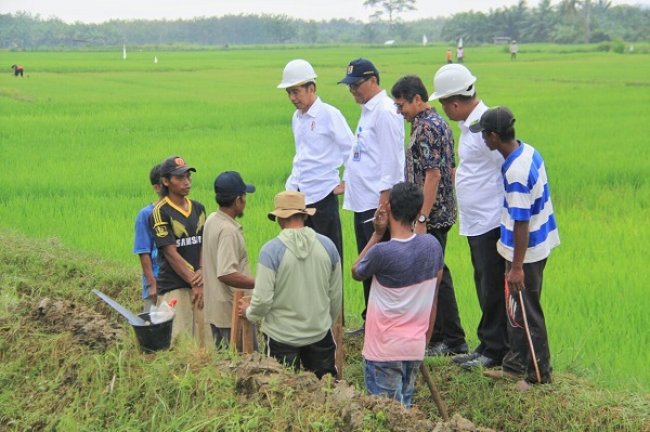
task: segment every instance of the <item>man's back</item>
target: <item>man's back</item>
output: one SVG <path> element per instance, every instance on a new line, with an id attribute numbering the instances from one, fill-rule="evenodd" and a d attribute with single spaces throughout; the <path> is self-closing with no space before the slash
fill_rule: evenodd
<path id="1" fill-rule="evenodd" d="M 311 228 L 305 227 L 298 229 L 284 229 L 278 236 L 264 245 L 260 253 L 256 277 L 255 293 L 247 313 L 248 320 L 256 321 L 262 319 L 264 332 L 273 339 L 290 345 L 301 346 L 317 342 L 324 337 L 337 318 L 341 305 L 342 293 L 341 289 L 342 281 L 339 255 L 333 243 L 326 237 L 316 233 Z"/>
<path id="2" fill-rule="evenodd" d="M 443 265 L 442 249 L 438 241 L 431 235 L 415 235 L 405 240 L 393 240 L 375 245 L 357 266 L 356 273 L 361 277 L 373 277 L 366 321 L 366 330 L 363 354 L 365 359 L 377 361 L 423 360 L 426 341 L 426 336 L 437 282 L 436 275 Z"/>

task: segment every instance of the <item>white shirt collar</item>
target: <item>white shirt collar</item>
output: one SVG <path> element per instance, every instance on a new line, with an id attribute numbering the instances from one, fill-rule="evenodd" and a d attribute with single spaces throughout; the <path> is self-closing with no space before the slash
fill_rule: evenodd
<path id="1" fill-rule="evenodd" d="M 383 98 L 387 97 L 386 90 L 382 90 L 374 96 L 364 104 L 363 105 L 364 108 L 370 111 L 374 110 L 374 108 L 378 106 L 380 102 Z"/>
<path id="2" fill-rule="evenodd" d="M 468 130 L 470 125 L 475 121 L 479 120 L 482 115 L 487 109 L 487 107 L 482 100 L 474 107 L 474 108 L 465 121 L 460 121 L 459 124 L 462 127 Z"/>

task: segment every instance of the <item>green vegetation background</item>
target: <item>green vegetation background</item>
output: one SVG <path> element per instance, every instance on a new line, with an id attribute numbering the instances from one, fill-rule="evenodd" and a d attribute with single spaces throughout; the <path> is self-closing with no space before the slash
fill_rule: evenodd
<path id="1" fill-rule="evenodd" d="M 318 72 L 318 95 L 341 109 L 353 129 L 360 113 L 344 86 L 336 86 L 349 60 L 361 56 L 371 58 L 379 68 L 383 86 L 389 88 L 401 74 L 420 74 L 431 92 L 433 74 L 444 61 L 444 46 L 383 48 L 355 47 L 177 52 L 130 51 L 124 61 L 120 52 L 0 53 L 5 64 L 24 63 L 27 76 L 15 79 L 8 70 L 0 78 L 0 143 L 3 158 L 0 227 L 33 239 L 60 238 L 65 245 L 116 261 L 133 273 L 138 261 L 131 253 L 133 223 L 136 212 L 154 198 L 146 176 L 152 164 L 177 153 L 197 168 L 191 197 L 204 203 L 211 212 L 215 207 L 211 189 L 214 176 L 224 170 L 237 170 L 257 187 L 242 221 L 253 269 L 260 246 L 279 231 L 265 216 L 290 170 L 294 147 L 289 123 L 293 109 L 282 90 L 275 89 L 287 60 L 307 58 Z M 647 221 L 650 193 L 647 177 L 649 150 L 643 126 L 647 123 L 650 103 L 650 58 L 647 54 L 596 52 L 594 46 L 521 45 L 519 59 L 512 63 L 504 47 L 466 47 L 466 64 L 478 77 L 478 93 L 488 105 L 508 105 L 517 117 L 517 136 L 536 147 L 545 158 L 563 245 L 554 251 L 547 266 L 543 297 L 555 370 L 585 376 L 611 388 L 647 392 L 650 388 L 650 354 L 647 245 L 650 238 Z M 463 324 L 473 345 L 479 315 L 467 245 L 454 228 L 451 234 L 446 257 L 454 278 Z M 347 276 L 345 286 L 347 323 L 358 324 L 362 300 L 361 286 Z M 356 254 L 351 215 L 343 211 L 346 275 Z M 138 280 L 134 281 L 131 296 L 137 302 Z"/>

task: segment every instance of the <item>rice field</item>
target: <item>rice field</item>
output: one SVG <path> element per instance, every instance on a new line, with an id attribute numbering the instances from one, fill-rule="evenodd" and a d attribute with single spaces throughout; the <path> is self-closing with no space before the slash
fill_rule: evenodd
<path id="1" fill-rule="evenodd" d="M 0 197 L 0 227 L 33 238 L 59 237 L 70 248 L 110 258 L 133 270 L 138 260 L 131 254 L 133 222 L 137 211 L 154 198 L 147 176 L 152 164 L 177 153 L 197 168 L 191 197 L 204 203 L 211 212 L 216 208 L 211 188 L 215 175 L 224 170 L 239 170 L 246 181 L 257 185 L 242 222 L 252 264 L 262 244 L 278 233 L 278 227 L 266 219 L 274 194 L 281 190 L 290 171 L 294 148 L 290 125 L 293 108 L 283 91 L 276 89 L 284 65 L 293 58 L 309 59 L 318 73 L 318 95 L 341 110 L 354 129 L 360 112 L 346 88 L 335 83 L 344 75 L 348 61 L 361 55 L 374 61 L 381 73 L 382 86 L 389 89 L 399 76 L 409 73 L 420 74 L 431 91 L 433 74 L 442 63 L 446 47 L 344 47 L 183 51 L 131 51 L 124 61 L 120 52 L 0 52 L 7 70 L 0 77 L 0 144 L 4 161 Z M 501 47 L 466 47 L 466 65 L 478 76 L 477 91 L 488 105 L 508 105 L 517 117 L 517 137 L 535 146 L 545 158 L 562 244 L 552 255 L 547 266 L 543 298 L 555 370 L 572 372 L 611 388 L 650 392 L 650 320 L 648 312 L 649 253 L 650 151 L 644 126 L 650 118 L 650 55 L 598 52 L 546 45 L 523 46 L 515 63 Z M 476 344 L 475 331 L 479 316 L 467 243 L 454 229 L 450 234 L 446 258 L 453 275 L 463 324 L 472 345 Z M 343 211 L 346 277 L 345 286 L 347 324 L 358 325 L 363 302 L 362 287 L 347 274 L 356 253 L 351 214 Z M 26 77 L 15 79 L 7 65 L 23 63 Z"/>

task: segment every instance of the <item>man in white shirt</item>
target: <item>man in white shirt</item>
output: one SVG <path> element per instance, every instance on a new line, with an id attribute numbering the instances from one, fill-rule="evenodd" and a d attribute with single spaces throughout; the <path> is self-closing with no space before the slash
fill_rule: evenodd
<path id="1" fill-rule="evenodd" d="M 332 106 L 323 102 L 316 94 L 316 74 L 311 64 L 301 58 L 289 62 L 284 69 L 282 81 L 277 87 L 286 90 L 289 99 L 296 108 L 292 118 L 292 126 L 296 149 L 291 173 L 285 184 L 286 191 L 299 191 L 304 193 L 308 208 L 317 208 L 315 214 L 307 218 L 306 224 L 317 232 L 331 239 L 341 258 L 343 254 L 341 227 L 339 212 L 338 195 L 343 193 L 343 186 L 339 178 L 339 170 L 348 158 L 354 142 L 354 137 L 345 119 L 339 110 Z"/>
<path id="2" fill-rule="evenodd" d="M 349 90 L 357 103 L 361 105 L 361 115 L 356 131 L 356 141 L 347 162 L 344 176 L 345 184 L 344 209 L 353 211 L 358 252 L 361 253 L 374 232 L 373 224 L 367 221 L 372 218 L 380 203 L 387 201 L 391 187 L 404 180 L 404 166 L 405 162 L 404 145 L 404 122 L 402 116 L 398 114 L 393 101 L 380 86 L 379 70 L 367 59 L 360 58 L 349 62 L 346 75 L 339 83 L 348 85 Z M 363 280 L 365 305 L 367 307 L 370 290 L 371 279 Z M 362 335 L 365 327 L 349 333 L 351 335 Z M 362 316 L 365 322 L 365 307 Z"/>
<path id="3" fill-rule="evenodd" d="M 461 132 L 458 151 L 460 162 L 455 174 L 455 185 L 459 210 L 459 232 L 468 239 L 474 272 L 474 279 L 482 315 L 477 331 L 480 344 L 473 353 L 454 356 L 454 361 L 467 370 L 481 366 L 487 368 L 499 366 L 509 349 L 504 294 L 505 263 L 495 247 L 500 237 L 500 218 L 504 200 L 503 183 L 501 169 L 504 159 L 498 152 L 491 152 L 485 145 L 480 133 L 471 133 L 469 125 L 478 120 L 488 108 L 477 96 L 475 86 L 476 78 L 464 65 L 452 64 L 441 67 L 434 76 L 434 91 L 429 100 L 439 100 L 447 116 L 452 120 L 458 121 Z"/>

